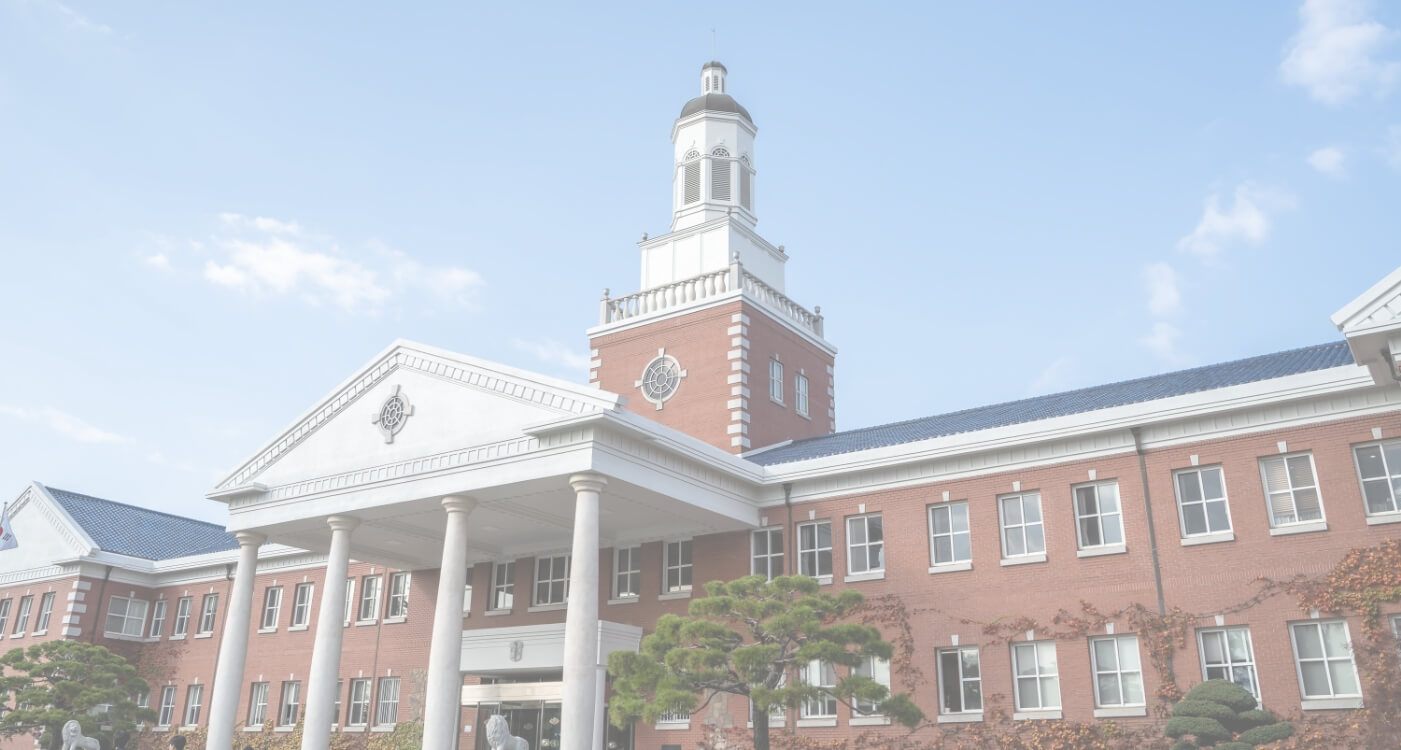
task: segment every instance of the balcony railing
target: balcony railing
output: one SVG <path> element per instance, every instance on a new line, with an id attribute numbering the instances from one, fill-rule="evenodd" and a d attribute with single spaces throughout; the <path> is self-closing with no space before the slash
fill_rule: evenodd
<path id="1" fill-rule="evenodd" d="M 798 327 L 822 338 L 823 332 L 823 317 L 820 313 L 820 307 L 811 312 L 745 270 L 736 258 L 728 268 L 703 274 L 613 299 L 606 290 L 600 304 L 600 326 L 652 316 L 730 294 L 740 290 L 760 305 L 784 318 Z"/>

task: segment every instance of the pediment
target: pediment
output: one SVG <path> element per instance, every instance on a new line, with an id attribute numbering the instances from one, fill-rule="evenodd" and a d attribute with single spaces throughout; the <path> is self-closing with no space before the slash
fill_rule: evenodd
<path id="1" fill-rule="evenodd" d="M 529 426 L 618 408 L 620 397 L 605 391 L 410 342 L 397 342 L 334 390 L 220 482 L 212 495 L 255 484 L 273 487 L 440 454 L 445 451 L 519 438 Z M 391 397 L 398 402 L 384 413 Z"/>
<path id="2" fill-rule="evenodd" d="M 37 483 L 31 483 L 9 507 L 11 527 L 19 543 L 17 548 L 0 552 L 0 582 L 27 577 L 25 573 L 32 573 L 59 560 L 71 560 L 87 556 L 96 550 L 96 545 L 86 533 L 48 494 L 45 488 Z"/>
<path id="3" fill-rule="evenodd" d="M 1397 269 L 1332 316 L 1332 321 L 1345 336 L 1351 337 L 1380 330 L 1401 330 L 1401 267 Z"/>

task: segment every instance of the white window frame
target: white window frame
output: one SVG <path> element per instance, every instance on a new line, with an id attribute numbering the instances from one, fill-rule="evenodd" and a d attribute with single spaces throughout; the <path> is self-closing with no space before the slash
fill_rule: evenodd
<path id="1" fill-rule="evenodd" d="M 407 619 L 409 608 L 409 599 L 411 587 L 411 573 L 404 571 L 389 574 L 388 595 L 386 605 L 386 621 L 400 622 Z"/>
<path id="2" fill-rule="evenodd" d="M 104 635 L 111 637 L 128 638 L 140 638 L 144 634 L 146 626 L 146 618 L 149 611 L 149 601 L 133 597 L 112 596 L 109 600 L 107 613 L 104 622 Z M 120 622 L 117 630 L 112 628 L 113 618 L 117 618 Z M 115 611 L 119 602 L 121 603 L 121 613 Z M 133 612 L 133 605 L 139 605 L 138 612 Z M 0 624 L 0 632 L 3 632 L 3 624 Z"/>
<path id="3" fill-rule="evenodd" d="M 1393 636 L 1398 641 L 1398 648 L 1401 649 L 1401 614 L 1390 615 L 1389 620 L 1391 625 Z"/>
<path id="4" fill-rule="evenodd" d="M 358 727 L 362 728 L 368 726 L 370 721 L 372 681 L 370 678 L 355 678 L 350 681 L 348 708 L 345 720 L 347 727 Z"/>
<path id="5" fill-rule="evenodd" d="M 401 678 L 397 677 L 380 677 L 377 686 L 375 707 L 374 726 L 378 728 L 389 728 L 396 725 L 400 698 Z"/>
<path id="6" fill-rule="evenodd" d="M 809 382 L 807 376 L 800 371 L 795 377 L 795 407 L 796 413 L 800 416 L 805 417 L 809 417 Z"/>
<path id="7" fill-rule="evenodd" d="M 847 579 L 880 577 L 884 577 L 886 560 L 884 552 L 885 543 L 883 519 L 880 511 L 853 516 L 849 516 L 845 519 L 847 572 Z M 872 518 L 876 521 L 876 526 L 879 530 L 880 539 L 873 541 L 871 536 Z M 873 550 L 878 557 L 878 565 L 872 565 L 869 558 Z M 853 530 L 858 528 L 861 530 L 860 537 L 862 541 L 855 541 L 857 535 Z"/>
<path id="8" fill-rule="evenodd" d="M 836 671 L 834 665 L 816 659 L 800 667 L 800 679 L 804 685 L 826 690 L 834 690 L 837 684 Z M 800 720 L 836 720 L 837 700 L 833 692 L 823 692 L 818 697 L 804 700 L 800 704 Z M 813 681 L 812 676 L 815 670 L 819 680 Z"/>
<path id="9" fill-rule="evenodd" d="M 568 600 L 570 555 L 557 555 L 536 558 L 534 584 L 532 588 L 532 606 L 536 607 L 565 605 Z M 545 597 L 540 596 L 542 584 L 545 588 Z M 556 588 L 560 592 L 556 598 Z M 548 569 L 542 571 L 542 565 Z"/>
<path id="10" fill-rule="evenodd" d="M 35 634 L 39 634 L 46 633 L 51 620 L 54 602 L 56 598 L 56 592 L 50 591 L 44 593 L 40 601 L 39 613 L 36 622 Z"/>
<path id="11" fill-rule="evenodd" d="M 613 582 L 612 599 L 617 600 L 637 600 L 640 596 L 641 588 L 640 584 L 641 568 L 641 545 L 615 547 L 613 558 Z"/>
<path id="12" fill-rule="evenodd" d="M 1143 673 L 1139 640 L 1137 634 L 1117 634 L 1090 638 L 1090 651 L 1095 701 L 1096 708 L 1109 709 L 1146 708 L 1146 691 Z M 1119 698 L 1118 702 L 1109 702 L 1102 693 L 1101 680 L 1109 676 L 1116 682 Z M 1113 651 L 1114 665 L 1101 664 L 1098 644 L 1108 644 Z M 1130 701 L 1125 687 L 1137 681 L 1138 700 Z M 1132 654 L 1135 668 L 1127 668 L 1124 662 L 1126 654 Z"/>
<path id="13" fill-rule="evenodd" d="M 345 579 L 345 587 L 343 621 L 344 626 L 348 627 L 352 622 L 353 616 L 357 614 L 358 606 L 358 601 L 355 596 L 357 578 L 350 576 Z"/>
<path id="14" fill-rule="evenodd" d="M 250 683 L 249 706 L 245 726 L 251 728 L 261 727 L 267 720 L 267 710 L 270 688 L 270 683 L 263 681 Z"/>
<path id="15" fill-rule="evenodd" d="M 820 582 L 831 582 L 833 574 L 834 537 L 830 520 L 814 520 L 797 525 L 799 568 L 799 574 L 814 578 Z M 808 547 L 804 538 L 804 529 L 811 529 L 812 546 Z M 825 546 L 821 542 L 821 532 L 824 526 L 829 540 Z M 824 561 L 826 570 L 822 571 Z"/>
<path id="16" fill-rule="evenodd" d="M 1102 551 L 1120 550 L 1126 548 L 1125 532 L 1123 518 L 1122 498 L 1117 480 L 1106 480 L 1072 485 L 1072 501 L 1075 517 L 1078 549 L 1082 551 Z M 1093 493 L 1094 511 L 1086 513 L 1081 504 L 1081 494 L 1087 490 Z M 1113 487 L 1115 510 L 1106 513 L 1103 489 Z M 1086 539 L 1086 524 L 1091 524 L 1100 539 L 1093 544 Z M 1117 528 L 1118 541 L 1109 541 L 1108 529 Z"/>
<path id="17" fill-rule="evenodd" d="M 280 618 L 283 590 L 282 586 L 268 586 L 265 590 L 265 594 L 259 632 L 272 632 L 277 630 Z"/>
<path id="18" fill-rule="evenodd" d="M 203 636 L 208 636 L 212 635 L 217 626 L 217 616 L 219 596 L 216 592 L 203 595 L 199 627 L 196 635 Z"/>
<path id="19" fill-rule="evenodd" d="M 190 618 L 192 614 L 193 596 L 182 596 L 177 601 L 175 617 L 172 624 L 172 639 L 182 639 L 188 635 Z"/>
<path id="20" fill-rule="evenodd" d="M 0 635 L 2 637 L 8 625 L 13 600 L 9 597 L 0 600 Z"/>
<path id="21" fill-rule="evenodd" d="M 154 639 L 158 639 L 162 636 L 168 608 L 168 599 L 157 599 L 153 604 L 148 637 Z M 47 618 L 43 618 L 43 607 L 41 603 L 41 617 L 46 630 L 47 624 Z M 49 599 L 50 612 L 53 599 Z M 45 597 L 51 597 L 51 593 Z"/>
<path id="22" fill-rule="evenodd" d="M 780 405 L 784 405 L 784 367 L 782 362 L 775 357 L 770 359 L 769 370 L 769 396 L 771 401 Z"/>
<path id="23" fill-rule="evenodd" d="M 776 577 L 783 575 L 785 553 L 782 527 L 767 527 L 752 531 L 750 536 L 751 546 L 751 575 L 763 575 L 766 579 L 771 581 Z M 760 538 L 764 538 L 764 551 L 760 553 L 757 542 Z"/>
<path id="24" fill-rule="evenodd" d="M 161 728 L 169 728 L 172 724 L 174 716 L 177 687 L 173 685 L 164 685 L 162 689 L 157 721 L 157 726 Z"/>
<path id="25" fill-rule="evenodd" d="M 663 573 L 662 582 L 663 594 L 688 594 L 692 591 L 694 582 L 693 574 L 694 554 L 693 540 L 688 538 L 663 542 Z M 675 584 L 671 583 L 675 572 Z"/>
<path id="26" fill-rule="evenodd" d="M 300 717 L 301 704 L 300 699 L 302 682 L 298 680 L 286 680 L 281 683 L 281 687 L 277 727 L 292 727 L 296 725 Z"/>
<path id="27" fill-rule="evenodd" d="M 1052 640 L 1030 641 L 1012 643 L 1012 667 L 1014 704 L 1018 713 L 1029 713 L 1060 712 L 1062 699 L 1059 684 L 1058 661 L 1056 651 L 1056 642 Z M 1037 706 L 1023 706 L 1020 685 L 1023 680 L 1033 680 L 1036 686 Z M 1054 705 L 1048 702 L 1044 685 L 1046 680 L 1051 680 L 1055 686 L 1056 698 Z M 1021 675 L 1023 662 L 1027 653 L 1031 654 L 1033 671 Z M 1043 655 L 1050 653 L 1051 661 L 1049 668 L 1043 662 Z"/>
<path id="28" fill-rule="evenodd" d="M 1361 680 L 1355 664 L 1348 624 L 1344 619 L 1322 619 L 1289 623 L 1289 630 L 1300 693 L 1304 708 L 1360 707 L 1361 697 Z M 1325 695 L 1308 695 L 1303 674 L 1304 661 L 1323 663 L 1329 686 L 1329 693 Z M 1298 641 L 1299 630 L 1309 628 L 1315 628 L 1324 656 L 1304 658 L 1300 655 Z M 1333 684 L 1332 664 L 1346 661 L 1358 691 L 1350 693 L 1338 693 Z M 1327 651 L 1328 641 L 1324 634 L 1324 627 L 1340 626 L 1347 641 L 1347 652 L 1345 656 L 1329 655 Z M 1340 706 L 1337 702 L 1343 702 L 1350 705 Z"/>
<path id="29" fill-rule="evenodd" d="M 1255 696 L 1258 701 L 1262 699 L 1261 688 L 1250 629 L 1246 626 L 1221 626 L 1219 627 L 1199 629 L 1197 633 L 1199 660 L 1204 680 L 1223 679 L 1242 687 Z M 1231 633 L 1242 633 L 1248 657 L 1238 661 L 1232 654 L 1230 648 Z M 1224 661 L 1217 663 L 1207 663 L 1207 638 L 1218 639 Z M 1237 671 L 1249 674 L 1251 687 L 1243 686 L 1236 678 Z M 1219 674 L 1213 675 L 1213 670 Z"/>
<path id="30" fill-rule="evenodd" d="M 1022 562 L 1037 562 L 1046 560 L 1045 519 L 1041 493 L 1037 491 L 1026 491 L 1001 495 L 997 497 L 1000 531 L 1000 542 L 1003 562 L 1010 564 Z M 1027 529 L 1039 526 L 1041 539 L 1040 550 L 1030 551 Z M 1010 501 L 1017 501 L 1020 521 L 1009 525 L 1005 504 Z M 1014 532 L 1022 539 L 1023 551 L 1015 554 L 1009 553 L 1009 534 Z M 1034 522 L 1027 522 L 1025 516 L 1026 503 L 1034 498 L 1038 519 Z"/>
<path id="31" fill-rule="evenodd" d="M 1397 489 L 1401 484 L 1401 461 L 1397 461 L 1395 466 L 1387 457 L 1388 448 L 1394 448 L 1401 452 L 1401 439 L 1376 441 L 1355 445 L 1352 449 L 1354 464 L 1362 494 L 1364 511 L 1370 523 L 1373 519 L 1382 520 L 1390 520 L 1401 517 L 1401 492 Z M 1384 474 L 1379 477 L 1364 477 L 1359 452 L 1368 448 L 1377 449 Z M 1367 495 L 1368 482 L 1375 484 L 1380 481 L 1386 487 L 1391 510 L 1373 511 Z"/>
<path id="32" fill-rule="evenodd" d="M 298 583 L 294 590 L 294 599 L 290 619 L 289 630 L 305 629 L 309 626 L 311 605 L 314 594 L 314 584 L 309 582 Z"/>
<path id="33" fill-rule="evenodd" d="M 1181 539 L 1191 541 L 1199 540 L 1204 541 L 1229 540 L 1234 538 L 1234 524 L 1231 515 L 1229 495 L 1224 474 L 1224 467 L 1220 464 L 1208 466 L 1195 466 L 1174 471 L 1172 476 L 1174 492 L 1177 502 Z M 1200 506 L 1206 530 L 1201 532 L 1192 532 L 1188 529 L 1186 511 L 1186 505 Z M 1217 472 L 1222 495 L 1218 498 L 1207 498 L 1206 493 L 1206 484 L 1201 477 L 1208 472 Z M 1214 530 L 1211 525 L 1211 516 L 1207 509 L 1213 503 L 1220 503 L 1225 513 L 1226 528 Z M 1182 483 L 1189 474 L 1195 484 L 1200 500 L 1189 500 L 1183 497 Z"/>
<path id="34" fill-rule="evenodd" d="M 929 548 L 931 572 L 946 569 L 966 569 L 971 567 L 971 539 L 970 510 L 968 500 L 935 503 L 927 507 L 927 519 L 929 538 Z M 935 518 L 938 514 L 947 516 L 947 532 L 936 531 Z M 947 540 L 948 560 L 940 560 L 938 551 L 940 539 Z M 967 551 L 959 557 L 957 540 L 962 537 Z M 960 516 L 962 521 L 962 530 L 957 529 Z"/>
<path id="35" fill-rule="evenodd" d="M 889 690 L 891 684 L 890 679 L 890 661 L 874 656 L 867 656 L 861 664 L 852 669 L 852 674 L 860 676 L 869 677 Z M 854 697 L 851 704 L 853 720 L 860 718 L 866 718 L 885 717 L 879 711 L 877 703 L 863 701 Z"/>
<path id="36" fill-rule="evenodd" d="M 983 712 L 983 701 L 981 681 L 981 664 L 979 648 L 974 645 L 943 648 L 936 651 L 936 667 L 939 691 L 939 717 L 949 716 L 956 717 L 975 716 L 981 719 Z M 947 710 L 949 702 L 947 693 L 945 656 L 952 656 L 957 664 L 958 702 L 961 709 L 957 711 Z M 964 656 L 971 653 L 976 663 L 977 674 L 970 677 L 965 670 Z M 976 683 L 978 707 L 969 708 L 968 685 Z"/>
<path id="37" fill-rule="evenodd" d="M 25 635 L 27 629 L 29 617 L 32 612 L 33 606 L 33 594 L 26 594 L 20 598 L 15 620 L 14 630 L 11 637 L 17 637 Z"/>
<path id="38" fill-rule="evenodd" d="M 204 689 L 204 684 L 196 683 L 187 686 L 186 706 L 183 717 L 183 727 L 198 727 L 202 706 L 202 701 Z"/>
<path id="39" fill-rule="evenodd" d="M 1272 533 L 1319 529 L 1326 528 L 1326 508 L 1318 476 L 1317 467 L 1312 451 L 1296 452 L 1260 457 L 1258 461 L 1260 475 L 1266 501 L 1266 511 Z M 1300 520 L 1297 503 L 1297 492 L 1312 489 L 1317 495 L 1319 517 L 1315 519 Z M 1289 459 L 1307 457 L 1313 484 L 1295 486 L 1288 465 Z M 1275 461 L 1283 461 L 1285 468 L 1284 473 L 1288 487 L 1282 490 L 1272 490 L 1269 483 L 1266 464 Z M 1273 496 L 1289 493 L 1294 521 L 1278 522 L 1274 512 Z"/>
<path id="40" fill-rule="evenodd" d="M 378 573 L 362 576 L 361 591 L 357 613 L 357 624 L 373 623 L 378 620 L 381 596 L 383 589 L 383 576 Z"/>
<path id="41" fill-rule="evenodd" d="M 487 610 L 491 612 L 510 612 L 514 604 L 515 560 L 493 563 L 491 585 L 489 591 L 489 598 Z M 501 605 L 504 597 L 504 606 Z"/>

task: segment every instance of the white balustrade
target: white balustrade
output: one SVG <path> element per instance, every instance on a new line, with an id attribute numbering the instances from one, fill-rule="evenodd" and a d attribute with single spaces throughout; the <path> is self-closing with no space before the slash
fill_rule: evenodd
<path id="1" fill-rule="evenodd" d="M 728 294 L 740 290 L 766 308 L 779 314 L 796 325 L 821 337 L 823 333 L 823 319 L 819 308 L 815 311 L 809 311 L 745 270 L 736 262 L 725 269 L 711 272 L 618 298 L 610 298 L 606 290 L 600 305 L 600 324 L 605 325 L 650 316 Z"/>

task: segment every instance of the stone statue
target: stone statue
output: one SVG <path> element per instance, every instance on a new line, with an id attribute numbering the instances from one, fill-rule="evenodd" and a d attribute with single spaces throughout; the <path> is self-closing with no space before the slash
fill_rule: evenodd
<path id="1" fill-rule="evenodd" d="M 487 721 L 485 726 L 486 742 L 490 750 L 530 750 L 529 743 L 524 739 L 512 735 L 507 721 L 504 716 L 498 714 L 490 717 Z"/>
<path id="2" fill-rule="evenodd" d="M 76 720 L 70 720 L 63 725 L 61 732 L 62 750 L 102 750 L 99 739 L 86 737 L 82 734 L 81 723 Z"/>

